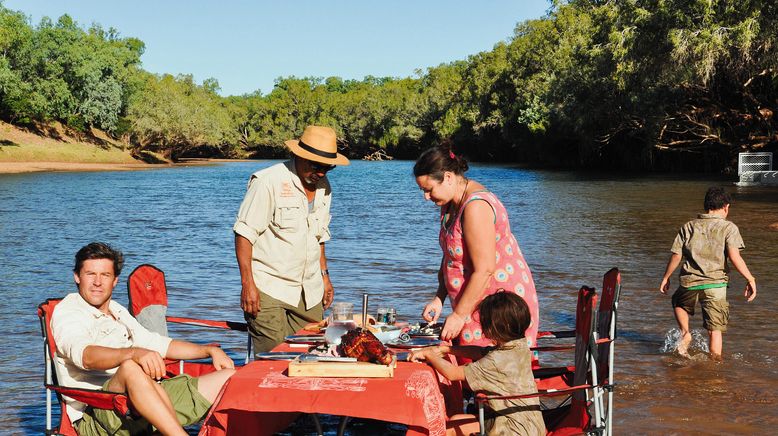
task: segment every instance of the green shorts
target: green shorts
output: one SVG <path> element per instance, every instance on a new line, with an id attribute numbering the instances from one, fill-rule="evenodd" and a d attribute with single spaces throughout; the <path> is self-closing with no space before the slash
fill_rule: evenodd
<path id="1" fill-rule="evenodd" d="M 672 296 L 672 304 L 674 308 L 681 308 L 691 315 L 695 314 L 695 307 L 698 301 L 702 309 L 703 321 L 703 326 L 706 330 L 713 331 L 719 331 L 726 332 L 729 318 L 729 305 L 726 299 L 726 286 L 697 290 L 690 290 L 683 287 L 679 287 Z"/>
<path id="2" fill-rule="evenodd" d="M 244 317 L 247 321 L 249 333 L 252 337 L 254 353 L 266 352 L 283 342 L 285 337 L 294 334 L 313 320 L 321 320 L 323 315 L 323 307 L 321 302 L 307 310 L 305 299 L 303 294 L 297 307 L 291 306 L 260 291 L 260 310 L 255 318 L 244 312 Z"/>
<path id="3" fill-rule="evenodd" d="M 139 417 L 135 418 L 121 417 L 113 410 L 99 409 L 88 407 L 85 411 L 82 419 L 76 422 L 76 430 L 80 436 L 102 436 L 109 435 L 128 436 L 153 434 L 155 428 L 145 419 Z M 176 412 L 178 420 L 182 426 L 187 426 L 198 422 L 204 418 L 212 404 L 198 392 L 198 379 L 187 375 L 180 375 L 175 377 L 161 381 L 161 385 L 170 398 Z M 107 389 L 110 380 L 103 385 L 103 389 Z"/>

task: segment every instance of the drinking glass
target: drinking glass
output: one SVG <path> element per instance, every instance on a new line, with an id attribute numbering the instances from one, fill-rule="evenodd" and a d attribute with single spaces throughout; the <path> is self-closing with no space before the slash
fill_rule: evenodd
<path id="1" fill-rule="evenodd" d="M 332 310 L 332 322 L 344 322 L 353 321 L 353 311 L 354 307 L 353 303 L 343 302 L 337 302 L 332 304 L 331 308 Z"/>

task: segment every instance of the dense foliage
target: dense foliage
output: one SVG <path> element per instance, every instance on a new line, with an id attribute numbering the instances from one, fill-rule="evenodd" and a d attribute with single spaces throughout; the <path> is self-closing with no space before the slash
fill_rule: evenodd
<path id="1" fill-rule="evenodd" d="M 24 15 L 0 6 L 0 118 L 19 124 L 56 119 L 78 129 L 97 127 L 126 138 L 136 151 L 157 150 L 173 158 L 194 153 L 228 156 L 275 156 L 283 153 L 283 140 L 298 136 L 307 123 L 335 126 L 347 152 L 356 158 L 379 150 L 397 157 L 412 158 L 427 146 L 448 138 L 472 159 L 525 162 L 552 166 L 723 171 L 731 167 L 739 150 L 774 150 L 778 144 L 774 113 L 778 104 L 778 7 L 773 0 L 572 0 L 551 2 L 547 16 L 518 24 L 511 38 L 467 59 L 421 70 L 412 78 L 279 78 L 271 92 L 221 98 L 216 80 L 194 83 L 191 76 L 153 75 L 139 68 L 144 43 L 96 26 L 83 30 L 66 15 L 53 22 L 46 18 L 34 27 Z"/>

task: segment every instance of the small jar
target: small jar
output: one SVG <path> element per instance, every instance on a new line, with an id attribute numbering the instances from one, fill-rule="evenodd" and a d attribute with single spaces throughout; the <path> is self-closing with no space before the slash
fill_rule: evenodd
<path id="1" fill-rule="evenodd" d="M 396 309 L 394 308 L 389 308 L 385 310 L 387 310 L 386 317 L 386 323 L 390 325 L 394 325 L 396 321 Z"/>
<path id="2" fill-rule="evenodd" d="M 388 309 L 386 308 L 379 308 L 377 309 L 376 322 L 379 323 L 387 323 L 387 313 Z"/>

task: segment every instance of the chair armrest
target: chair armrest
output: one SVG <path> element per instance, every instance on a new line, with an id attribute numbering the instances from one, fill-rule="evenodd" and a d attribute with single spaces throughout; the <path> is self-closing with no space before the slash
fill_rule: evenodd
<path id="1" fill-rule="evenodd" d="M 570 366 L 564 367 L 544 367 L 533 369 L 533 377 L 536 379 L 543 379 L 565 375 L 573 373 L 575 368 L 574 366 Z"/>
<path id="2" fill-rule="evenodd" d="M 59 385 L 44 384 L 46 388 L 54 391 L 61 395 L 65 395 L 73 399 L 84 403 L 94 408 L 100 409 L 113 410 L 122 416 L 127 416 L 129 412 L 128 399 L 127 395 L 122 393 L 100 390 L 67 387 Z"/>
<path id="3" fill-rule="evenodd" d="M 222 321 L 192 318 L 167 316 L 166 319 L 168 322 L 213 328 L 218 328 L 239 331 L 248 331 L 247 324 L 243 322 L 226 321 Z"/>
<path id="4" fill-rule="evenodd" d="M 575 330 L 565 330 L 563 331 L 546 331 L 538 332 L 537 337 L 539 339 L 543 338 L 544 339 L 575 338 Z"/>
<path id="5" fill-rule="evenodd" d="M 500 400 L 519 399 L 541 397 L 549 397 L 566 395 L 576 391 L 590 389 L 595 386 L 588 384 L 579 385 L 563 389 L 557 389 L 541 390 L 536 393 L 509 395 L 488 395 L 481 393 L 477 393 L 475 397 L 475 402 L 481 404 L 491 400 Z"/>
<path id="6" fill-rule="evenodd" d="M 576 349 L 574 344 L 569 344 L 571 345 L 548 346 L 541 346 L 531 347 L 530 350 L 533 351 L 559 351 L 572 350 Z"/>

